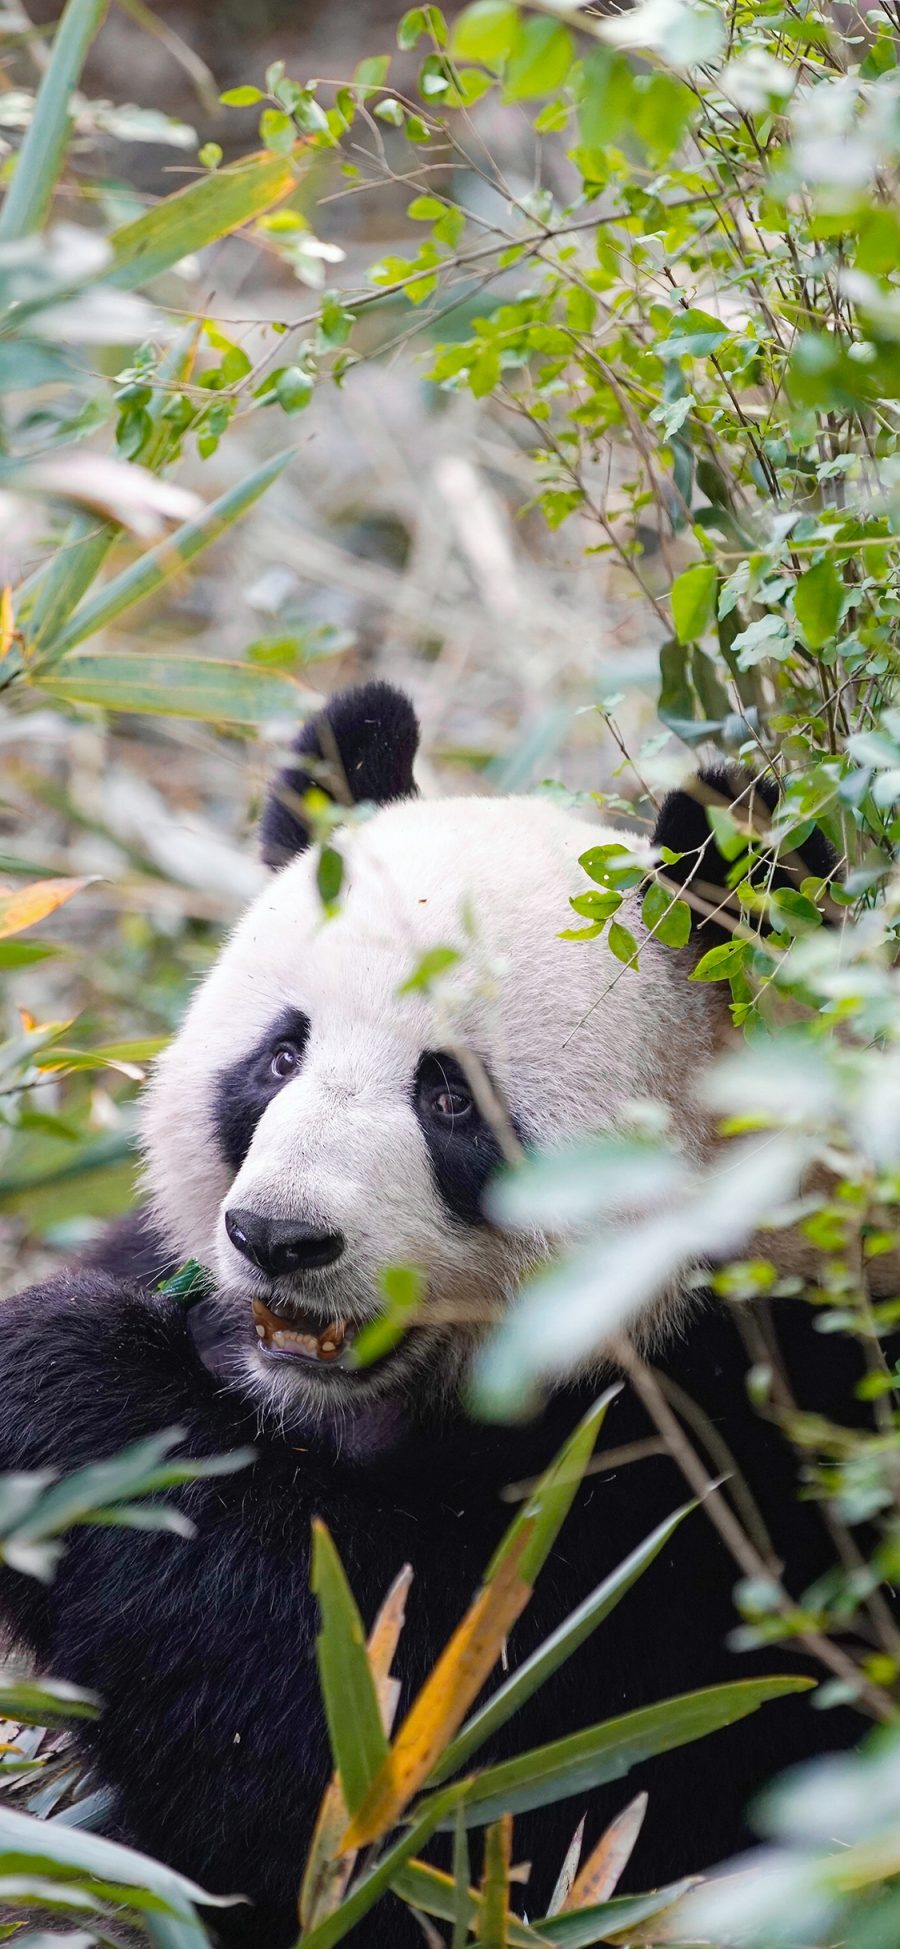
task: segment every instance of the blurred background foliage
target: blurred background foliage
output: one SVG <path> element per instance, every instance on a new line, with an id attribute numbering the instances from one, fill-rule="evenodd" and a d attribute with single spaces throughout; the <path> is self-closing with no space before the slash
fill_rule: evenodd
<path id="1" fill-rule="evenodd" d="M 723 1169 L 691 1169 L 650 1105 L 578 1157 L 534 1162 L 497 1192 L 499 1216 L 581 1226 L 578 1253 L 523 1295 L 481 1362 L 479 1406 L 498 1415 L 632 1317 L 706 1253 L 728 1262 L 712 1283 L 745 1324 L 756 1401 L 794 1443 L 804 1492 L 822 1500 L 835 1536 L 834 1574 L 798 1599 L 715 1501 L 741 1573 L 742 1642 L 813 1641 L 830 1676 L 821 1701 L 850 1699 L 885 1728 L 871 1750 L 836 1774 L 851 1852 L 836 1858 L 814 1779 L 771 1801 L 772 1850 L 696 1922 L 723 1940 L 888 1942 L 896 1932 L 895 1753 L 900 1637 L 886 1599 L 900 1562 L 894 1266 L 900 1225 L 898 528 L 900 17 L 894 5 L 817 7 L 804 0 L 646 0 L 624 10 L 486 0 L 456 10 L 305 9 L 171 9 L 71 0 L 62 23 L 6 0 L 0 15 L 2 516 L 0 965 L 8 998 L 0 1084 L 0 1214 L 8 1280 L 53 1264 L 132 1198 L 134 1086 L 258 877 L 249 836 L 262 778 L 296 719 L 338 681 L 381 670 L 411 689 L 423 721 L 426 788 L 550 788 L 651 824 L 660 796 L 713 750 L 769 772 L 783 789 L 771 820 L 745 801 L 712 805 L 698 860 L 661 859 L 641 893 L 644 926 L 677 950 L 693 906 L 710 911 L 703 858 L 713 846 L 729 864 L 728 938 L 694 973 L 727 984 L 742 1044 L 712 1078 L 709 1102 L 731 1144 Z M 745 1301 L 763 1295 L 815 1306 L 819 1329 L 853 1337 L 867 1369 L 844 1426 L 796 1405 Z M 647 871 L 614 847 L 594 848 L 574 908 L 572 954 L 612 949 L 614 982 L 639 979 L 639 947 L 618 909 Z M 837 877 L 775 878 L 817 823 L 837 849 Z M 648 1370 L 624 1337 L 619 1355 L 665 1437 L 676 1441 Z M 485 1903 L 502 1913 L 507 1839 L 498 1828 Z M 804 1240 L 804 1265 L 786 1269 L 778 1241 L 790 1229 Z M 680 1455 L 695 1492 L 707 1472 L 681 1436 Z"/>

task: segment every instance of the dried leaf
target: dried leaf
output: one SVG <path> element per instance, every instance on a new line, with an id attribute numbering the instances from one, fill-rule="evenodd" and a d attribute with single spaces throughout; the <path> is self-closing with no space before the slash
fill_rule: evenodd
<path id="1" fill-rule="evenodd" d="M 574 1833 L 561 1868 L 547 1911 L 548 1917 L 561 1912 L 566 1905 L 577 1875 L 581 1857 L 586 1817 L 583 1815 Z"/>
<path id="2" fill-rule="evenodd" d="M 588 1858 L 562 1906 L 563 1911 L 575 1910 L 606 1901 L 612 1896 L 631 1856 L 642 1826 L 648 1803 L 648 1794 L 641 1791 L 609 1825 Z"/>
<path id="3" fill-rule="evenodd" d="M 11 893 L 0 894 L 0 939 L 21 932 L 47 917 L 92 882 L 90 877 L 49 879 L 25 886 Z"/>

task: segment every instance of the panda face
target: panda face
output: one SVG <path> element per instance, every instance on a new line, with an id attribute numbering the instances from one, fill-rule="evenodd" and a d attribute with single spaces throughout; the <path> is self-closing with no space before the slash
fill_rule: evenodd
<path id="1" fill-rule="evenodd" d="M 279 871 L 244 917 L 195 999 L 179 1037 L 161 1060 L 145 1104 L 147 1173 L 159 1229 L 180 1258 L 195 1257 L 214 1270 L 237 1383 L 282 1418 L 298 1403 L 311 1415 L 345 1414 L 355 1404 L 404 1391 L 426 1398 L 457 1389 L 475 1342 L 552 1242 L 540 1234 L 507 1236 L 485 1220 L 484 1189 L 505 1158 L 608 1126 L 642 1093 L 667 1097 L 695 1148 L 700 1128 L 690 1099 L 699 1039 L 714 1043 L 709 993 L 688 984 L 678 958 L 648 942 L 641 976 L 622 972 L 602 941 L 577 946 L 557 938 L 570 919 L 566 896 L 585 886 L 577 856 L 605 835 L 541 800 L 405 801 L 337 837 L 345 868 L 339 910 L 326 919 L 316 885 L 316 859 L 307 852 Z M 397 1265 L 417 1268 L 425 1295 L 415 1322 L 394 1352 L 373 1366 L 354 1366 L 353 1340 L 384 1306 L 382 1272 Z M 410 982 L 426 953 L 448 947 L 460 957 L 433 986 Z"/>

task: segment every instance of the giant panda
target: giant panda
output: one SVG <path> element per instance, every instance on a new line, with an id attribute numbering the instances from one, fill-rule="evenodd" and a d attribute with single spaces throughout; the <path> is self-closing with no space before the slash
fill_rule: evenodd
<path id="1" fill-rule="evenodd" d="M 501 1492 L 540 1473 L 599 1387 L 608 1362 L 555 1390 L 529 1421 L 499 1427 L 472 1417 L 466 1388 L 474 1347 L 549 1241 L 501 1231 L 487 1215 L 484 1194 L 505 1155 L 611 1127 L 637 1097 L 663 1099 L 685 1149 L 700 1158 L 712 1140 L 696 1094 L 697 1072 L 730 1035 L 722 987 L 689 982 L 697 944 L 675 952 L 642 935 L 638 892 L 625 917 L 642 944 L 640 972 L 611 985 L 608 948 L 564 942 L 568 896 L 585 885 L 578 857 L 604 834 L 548 797 L 421 799 L 412 779 L 418 727 L 410 703 L 385 684 L 340 693 L 304 730 L 263 811 L 262 842 L 271 877 L 226 944 L 149 1083 L 143 1115 L 147 1202 L 134 1222 L 111 1233 L 92 1260 L 10 1300 L 0 1310 L 0 1470 L 69 1469 L 174 1425 L 189 1455 L 209 1457 L 252 1443 L 254 1466 L 180 1491 L 194 1538 L 115 1528 L 76 1528 L 50 1587 L 3 1570 L 0 1601 L 9 1626 L 42 1668 L 101 1694 L 105 1709 L 78 1737 L 112 1799 L 107 1831 L 185 1871 L 214 1894 L 242 1893 L 252 1905 L 216 1911 L 210 1928 L 239 1949 L 284 1949 L 296 1939 L 300 1869 L 330 1767 L 314 1657 L 318 1610 L 309 1586 L 311 1517 L 327 1520 L 367 1626 L 402 1564 L 415 1572 L 397 1667 L 409 1699 L 468 1603 L 512 1512 Z M 702 1510 L 681 1526 L 640 1585 L 497 1739 L 486 1758 L 524 1749 L 675 1693 L 761 1671 L 810 1669 L 794 1651 L 735 1653 L 734 1565 Z M 783 1763 L 859 1733 L 856 1717 L 814 1712 L 799 1695 L 644 1767 L 590 1798 L 588 1841 L 639 1786 L 651 1797 L 629 1884 L 646 1888 L 721 1859 L 741 1841 L 747 1799 Z M 626 1388 L 610 1411 L 602 1450 L 508 1648 L 520 1662 L 685 1495 L 683 1482 Z M 716 1424 L 756 1496 L 797 1591 L 831 1560 L 815 1509 L 798 1505 L 790 1457 L 776 1430 L 748 1406 L 743 1349 L 724 1308 L 697 1301 L 656 1326 L 655 1363 Z M 415 1328 L 378 1364 L 353 1368 L 352 1340 L 381 1305 L 380 1269 L 400 1262 L 421 1268 L 427 1297 Z M 569 1800 L 516 1823 L 516 1857 L 533 1861 L 522 1910 L 541 1915 L 583 1804 Z M 336 832 L 345 880 L 334 913 L 325 917 L 307 815 L 309 789 L 371 809 Z M 353 1932 L 360 1949 L 421 1944 L 418 1920 L 391 1897 Z M 694 796 L 677 792 L 664 803 L 658 835 L 673 852 L 704 844 L 710 830 Z M 805 1336 L 793 1378 L 799 1397 L 829 1410 L 822 1336 Z M 408 983 L 423 954 L 438 945 L 459 948 L 450 1015 L 438 985 Z M 191 1310 L 157 1286 L 190 1257 L 210 1271 L 213 1294 Z M 806 864 L 823 871 L 823 840 L 813 837 Z"/>

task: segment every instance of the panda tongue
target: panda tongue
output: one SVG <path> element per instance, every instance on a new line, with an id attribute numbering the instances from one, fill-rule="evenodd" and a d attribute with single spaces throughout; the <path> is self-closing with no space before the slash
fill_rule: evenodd
<path id="1" fill-rule="evenodd" d="M 323 1328 L 306 1330 L 299 1322 L 292 1322 L 273 1312 L 259 1298 L 252 1301 L 252 1310 L 258 1336 L 268 1344 L 286 1351 L 293 1351 L 309 1359 L 327 1362 L 336 1360 L 342 1351 L 348 1330 L 347 1324 L 343 1322 L 330 1323 Z"/>

